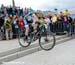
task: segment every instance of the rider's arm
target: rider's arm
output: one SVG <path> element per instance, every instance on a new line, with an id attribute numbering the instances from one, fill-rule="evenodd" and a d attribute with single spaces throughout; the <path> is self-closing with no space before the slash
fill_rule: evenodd
<path id="1" fill-rule="evenodd" d="M 26 18 L 25 16 L 23 20 L 25 25 L 27 24 Z"/>

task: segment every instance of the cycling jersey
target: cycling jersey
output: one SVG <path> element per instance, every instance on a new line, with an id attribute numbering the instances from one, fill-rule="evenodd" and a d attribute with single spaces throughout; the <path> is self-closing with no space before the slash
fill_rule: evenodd
<path id="1" fill-rule="evenodd" d="M 33 20 L 31 16 L 27 16 L 29 17 L 26 17 L 27 24 L 32 23 L 33 23 Z"/>

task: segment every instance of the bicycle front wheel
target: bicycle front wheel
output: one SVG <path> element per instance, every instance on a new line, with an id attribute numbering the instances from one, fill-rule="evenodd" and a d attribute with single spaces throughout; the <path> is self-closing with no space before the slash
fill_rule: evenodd
<path id="1" fill-rule="evenodd" d="M 23 47 L 27 47 L 32 43 L 27 41 L 29 40 L 25 40 L 25 31 L 21 29 L 22 30 L 19 30 L 18 38 L 19 44 L 19 45 Z"/>
<path id="2" fill-rule="evenodd" d="M 39 40 L 39 44 L 42 49 L 47 51 L 52 49 L 55 45 L 55 36 L 52 34 L 47 34 L 49 35 L 41 36 L 40 36 Z"/>

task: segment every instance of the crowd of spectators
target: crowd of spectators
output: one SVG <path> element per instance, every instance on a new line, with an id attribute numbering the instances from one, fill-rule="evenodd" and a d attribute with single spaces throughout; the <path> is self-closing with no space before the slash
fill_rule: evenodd
<path id="1" fill-rule="evenodd" d="M 17 36 L 18 31 L 18 27 L 17 22 L 19 21 L 23 21 L 24 16 L 29 13 L 33 11 L 31 8 L 23 8 L 25 9 L 18 7 L 11 7 L 13 6 L 7 7 L 2 4 L 0 8 L 0 39 L 8 39 L 6 40 L 10 39 L 18 37 Z"/>
<path id="2" fill-rule="evenodd" d="M 24 23 L 23 25 L 24 20 L 24 16 L 28 15 L 29 14 L 30 17 L 32 15 L 28 13 L 31 13 L 32 13 L 36 15 L 34 18 L 35 21 L 36 19 L 42 23 L 45 21 L 46 22 L 50 22 L 50 30 L 54 33 L 61 32 L 65 32 L 65 31 L 69 32 L 71 30 L 74 34 L 75 29 L 74 31 L 75 27 L 75 19 L 72 19 L 70 16 L 70 14 L 68 10 L 64 11 L 66 12 L 61 12 L 58 14 L 51 15 L 50 13 L 47 15 L 41 14 L 37 12 L 35 12 L 30 8 L 23 8 L 25 9 L 18 7 L 13 7 L 9 6 L 11 7 L 5 7 L 3 4 L 0 8 L 0 40 L 2 40 L 7 39 L 5 40 L 13 39 L 17 38 L 18 34 L 18 30 L 19 26 L 18 26 L 20 23 L 21 27 L 24 27 Z"/>

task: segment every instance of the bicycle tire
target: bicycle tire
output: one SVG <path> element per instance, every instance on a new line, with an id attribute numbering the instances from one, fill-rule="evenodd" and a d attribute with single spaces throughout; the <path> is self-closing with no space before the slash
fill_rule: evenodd
<path id="1" fill-rule="evenodd" d="M 42 49 L 46 51 L 48 51 L 54 48 L 56 42 L 55 37 L 51 32 L 50 37 L 51 35 L 53 39 L 51 40 L 52 41 L 47 43 L 52 43 L 52 45 L 48 48 L 44 47 L 45 43 L 43 44 L 42 45 L 42 40 L 43 36 L 40 34 L 39 40 L 39 44 Z M 44 28 L 45 32 L 47 31 L 45 30 Z M 46 35 L 45 36 L 46 38 Z M 48 34 L 48 36 L 49 36 L 49 35 Z"/>
<path id="2" fill-rule="evenodd" d="M 21 33 L 22 33 L 20 28 L 18 35 L 18 41 L 20 46 L 22 47 L 26 47 L 30 46 L 31 42 L 25 42 L 27 41 L 29 40 L 23 41 L 25 39 L 23 38 Z M 24 37 L 25 37 L 25 36 L 24 35 Z"/>

